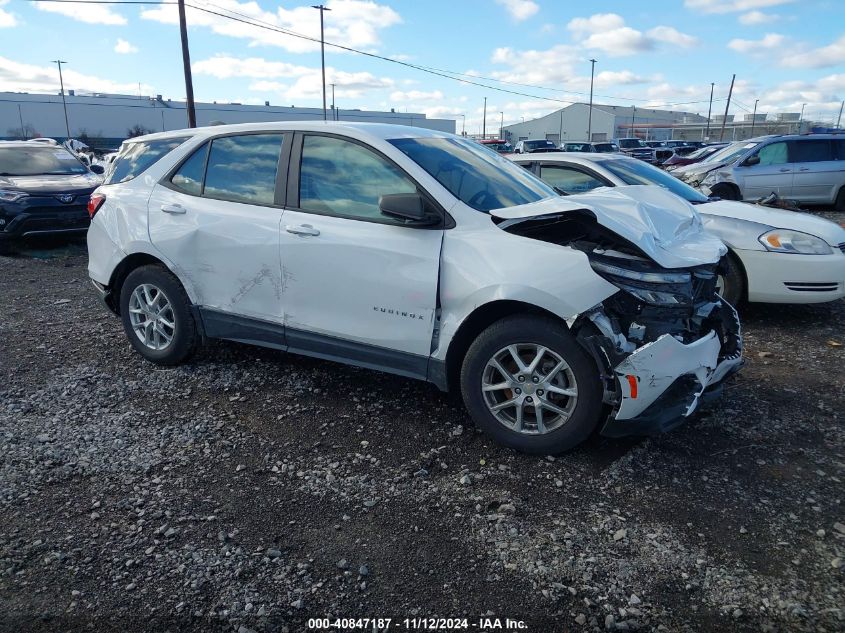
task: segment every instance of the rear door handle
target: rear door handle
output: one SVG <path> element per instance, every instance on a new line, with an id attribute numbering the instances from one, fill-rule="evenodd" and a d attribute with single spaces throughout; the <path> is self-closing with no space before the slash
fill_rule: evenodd
<path id="1" fill-rule="evenodd" d="M 166 204 L 161 206 L 161 211 L 166 213 L 171 214 L 177 215 L 186 213 L 186 209 L 178 204 Z"/>
<path id="2" fill-rule="evenodd" d="M 316 236 L 320 235 L 320 231 L 312 226 L 307 224 L 295 226 L 287 225 L 286 227 L 286 231 L 292 234 L 306 236 Z"/>
<path id="3" fill-rule="evenodd" d="M 786 173 L 787 172 L 792 171 L 790 168 L 782 168 L 778 171 Z"/>
<path id="4" fill-rule="evenodd" d="M 799 171 L 804 172 L 809 171 L 809 168 L 800 168 Z"/>

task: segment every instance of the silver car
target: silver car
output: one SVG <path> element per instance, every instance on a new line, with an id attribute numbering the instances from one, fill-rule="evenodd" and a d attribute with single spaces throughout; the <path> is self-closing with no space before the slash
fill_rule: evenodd
<path id="1" fill-rule="evenodd" d="M 795 200 L 802 204 L 823 205 L 835 205 L 838 210 L 845 211 L 845 139 L 841 135 L 827 134 L 789 135 L 769 137 L 757 143 L 748 143 L 746 148 L 728 162 L 708 172 L 700 181 L 699 187 L 704 194 L 730 200 L 755 200 L 773 193 L 781 197 Z"/>

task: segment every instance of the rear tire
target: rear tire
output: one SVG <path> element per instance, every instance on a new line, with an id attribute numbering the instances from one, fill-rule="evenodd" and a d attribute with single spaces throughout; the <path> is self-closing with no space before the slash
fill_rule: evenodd
<path id="1" fill-rule="evenodd" d="M 735 307 L 745 296 L 745 280 L 741 265 L 734 254 L 728 252 L 720 263 L 724 270 L 720 276 L 721 294 L 722 298 Z"/>
<path id="2" fill-rule="evenodd" d="M 133 270 L 127 277 L 122 285 L 120 299 L 120 313 L 124 329 L 131 344 L 139 354 L 151 362 L 164 366 L 176 365 L 184 361 L 194 352 L 198 342 L 198 330 L 190 305 L 189 299 L 178 279 L 166 269 L 157 265 L 146 265 Z"/>
<path id="3" fill-rule="evenodd" d="M 845 187 L 841 187 L 839 191 L 834 204 L 835 210 L 841 212 L 845 212 Z"/>
<path id="4" fill-rule="evenodd" d="M 730 185 L 722 183 L 720 183 L 711 188 L 711 195 L 718 197 L 724 200 L 736 201 L 740 201 L 741 197 L 738 190 L 734 187 Z"/>
<path id="5" fill-rule="evenodd" d="M 548 317 L 525 315 L 505 318 L 488 327 L 472 343 L 463 361 L 461 372 L 461 388 L 465 404 L 476 425 L 502 445 L 530 454 L 553 455 L 570 450 L 585 440 L 597 426 L 602 412 L 602 388 L 594 362 L 561 323 Z M 512 352 L 521 358 L 518 363 Z"/>

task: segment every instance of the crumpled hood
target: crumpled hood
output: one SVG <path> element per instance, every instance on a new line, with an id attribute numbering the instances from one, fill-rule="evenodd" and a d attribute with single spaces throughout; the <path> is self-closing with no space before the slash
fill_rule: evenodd
<path id="1" fill-rule="evenodd" d="M 845 229 L 834 222 L 806 213 L 773 208 L 749 203 L 733 201 L 720 200 L 699 205 L 695 208 L 700 214 L 724 217 L 747 221 L 775 228 L 793 230 L 813 235 L 824 240 L 830 245 L 834 247 L 841 243 L 845 243 Z"/>
<path id="2" fill-rule="evenodd" d="M 102 178 L 92 173 L 84 174 L 45 175 L 23 176 L 0 176 L 0 188 L 5 188 L 27 192 L 31 195 L 62 193 L 88 193 L 94 189 L 102 183 Z"/>
<path id="3" fill-rule="evenodd" d="M 728 251 L 718 238 L 704 232 L 701 219 L 694 207 L 684 200 L 659 186 L 631 185 L 596 189 L 589 193 L 546 199 L 534 203 L 490 211 L 494 217 L 515 222 L 526 219 L 587 210 L 592 213 L 600 224 L 633 243 L 662 267 L 679 268 L 715 263 Z"/>

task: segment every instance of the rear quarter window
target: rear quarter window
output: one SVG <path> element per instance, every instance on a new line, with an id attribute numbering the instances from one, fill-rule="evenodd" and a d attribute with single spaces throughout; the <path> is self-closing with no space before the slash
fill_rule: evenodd
<path id="1" fill-rule="evenodd" d="M 126 182 L 135 178 L 191 137 L 174 137 L 176 138 L 161 139 L 128 143 L 121 149 L 118 155 L 111 165 L 103 184 L 113 184 Z"/>

